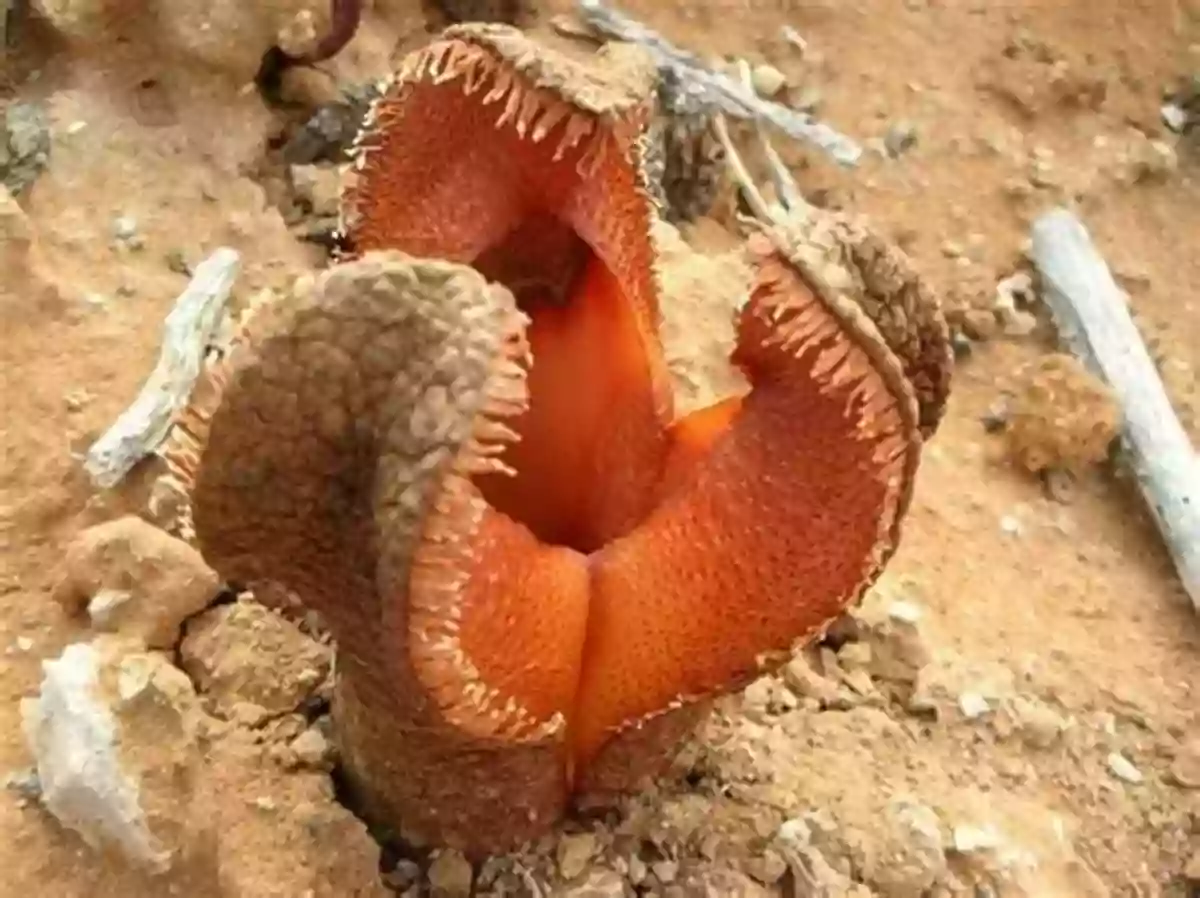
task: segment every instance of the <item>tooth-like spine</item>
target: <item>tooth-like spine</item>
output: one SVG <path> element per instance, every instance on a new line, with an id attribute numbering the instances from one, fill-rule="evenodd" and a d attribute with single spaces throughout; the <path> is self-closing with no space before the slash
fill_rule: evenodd
<path id="1" fill-rule="evenodd" d="M 555 126 L 564 120 L 570 113 L 568 106 L 560 101 L 554 101 L 547 104 L 532 130 L 531 138 L 534 143 L 541 143 Z"/>
<path id="2" fill-rule="evenodd" d="M 496 122 L 495 127 L 498 129 L 506 126 L 514 119 L 521 104 L 523 91 L 520 87 L 514 85 L 510 90 L 506 101 L 504 110 Z"/>

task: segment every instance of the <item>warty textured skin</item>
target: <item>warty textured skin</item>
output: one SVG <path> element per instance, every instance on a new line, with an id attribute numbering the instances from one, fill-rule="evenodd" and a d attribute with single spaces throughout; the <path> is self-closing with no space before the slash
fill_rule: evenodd
<path id="1" fill-rule="evenodd" d="M 453 845 L 476 857 L 511 848 L 546 831 L 574 800 L 607 799 L 662 771 L 711 699 L 737 689 L 822 631 L 875 580 L 896 548 L 925 434 L 932 434 L 944 406 L 950 355 L 941 314 L 895 255 L 880 269 L 842 223 L 815 213 L 754 235 L 745 247 L 756 278 L 737 318 L 736 363 L 752 385 L 750 393 L 676 420 L 658 333 L 658 290 L 642 153 L 654 72 L 615 47 L 590 66 L 550 53 L 503 26 L 459 26 L 407 60 L 373 111 L 344 204 L 348 259 L 273 304 L 252 310 L 201 398 L 182 417 L 165 454 L 190 500 L 191 529 L 208 562 L 230 581 L 280 581 L 323 615 L 338 642 L 335 722 L 345 770 L 368 815 L 414 841 Z M 892 282 L 911 287 L 897 298 L 878 291 Z"/>

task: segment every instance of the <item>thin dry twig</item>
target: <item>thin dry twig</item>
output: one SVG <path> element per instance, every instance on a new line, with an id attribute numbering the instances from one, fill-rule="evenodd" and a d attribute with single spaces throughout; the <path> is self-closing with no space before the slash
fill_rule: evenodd
<path id="1" fill-rule="evenodd" d="M 222 246 L 197 266 L 190 282 L 177 299 L 165 321 L 162 345 L 156 366 L 134 401 L 87 451 L 83 466 L 96 484 L 105 489 L 115 487 L 140 460 L 155 451 L 168 434 L 175 414 L 187 401 L 204 365 L 208 349 L 220 324 L 240 266 L 240 253 Z"/>
<path id="2" fill-rule="evenodd" d="M 1200 459 L 1175 414 L 1156 369 L 1128 311 L 1123 296 L 1083 224 L 1067 209 L 1055 209 L 1040 216 L 1032 226 L 1033 260 L 1041 275 L 1044 297 L 1054 317 L 1059 335 L 1068 348 L 1113 389 L 1122 413 L 1122 441 L 1138 483 L 1194 608 L 1200 613 Z"/>
<path id="3" fill-rule="evenodd" d="M 761 123 L 755 121 L 755 133 L 770 172 L 770 176 L 776 192 L 777 204 L 768 202 L 755 182 L 730 136 L 726 119 L 723 115 L 717 114 L 714 120 L 714 130 L 725 153 L 726 162 L 733 180 L 737 184 L 753 214 L 763 223 L 778 223 L 792 214 L 810 208 L 790 172 L 775 148 Z M 738 69 L 743 86 L 748 90 L 753 90 L 749 65 L 744 60 L 738 59 Z"/>
<path id="4" fill-rule="evenodd" d="M 810 142 L 822 149 L 842 166 L 855 166 L 864 151 L 856 142 L 807 114 L 761 98 L 752 90 L 723 74 L 713 71 L 699 57 L 680 49 L 644 25 L 597 0 L 577 0 L 577 10 L 589 26 L 606 36 L 641 45 L 652 55 L 660 69 L 669 73 L 679 84 L 687 99 L 697 107 L 741 119 L 769 122 L 794 138 Z"/>

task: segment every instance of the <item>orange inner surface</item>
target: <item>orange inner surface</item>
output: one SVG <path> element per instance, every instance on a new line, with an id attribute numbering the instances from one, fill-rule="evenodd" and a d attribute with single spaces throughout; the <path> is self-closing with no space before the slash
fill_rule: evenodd
<path id="1" fill-rule="evenodd" d="M 594 601 L 593 573 L 599 553 L 642 521 L 662 498 L 668 464 L 671 484 L 678 484 L 726 425 L 737 406 L 723 406 L 671 431 L 660 417 L 656 393 L 665 377 L 665 365 L 653 329 L 651 255 L 645 199 L 627 151 L 612 144 L 586 176 L 578 171 L 587 140 L 555 158 L 567 121 L 553 127 L 545 138 L 534 142 L 512 127 L 495 127 L 504 103 L 481 104 L 486 86 L 466 101 L 460 83 L 425 84 L 390 110 L 368 163 L 355 243 L 359 251 L 388 248 L 471 264 L 486 277 L 507 285 L 530 318 L 529 408 L 521 417 L 504 421 L 521 435 L 503 456 L 517 475 L 485 474 L 474 479 L 489 506 L 472 549 L 475 560 L 457 616 L 461 648 L 485 684 L 541 722 L 561 713 L 572 729 L 589 641 L 589 610 Z M 632 594 L 604 604 L 614 606 L 642 600 Z M 493 703 L 476 713 L 492 714 Z"/>

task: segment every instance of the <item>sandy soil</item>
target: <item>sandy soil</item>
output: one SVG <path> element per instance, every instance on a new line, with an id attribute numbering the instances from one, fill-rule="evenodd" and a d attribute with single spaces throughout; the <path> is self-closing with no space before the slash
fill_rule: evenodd
<path id="1" fill-rule="evenodd" d="M 1027 267 L 1021 252 L 1031 216 L 1055 202 L 1074 201 L 1124 287 L 1194 441 L 1200 444 L 1200 152 L 1159 122 L 1163 92 L 1200 67 L 1200 6 L 1191 0 L 989 3 L 875 0 L 797 3 L 626 0 L 624 8 L 688 47 L 777 66 L 794 101 L 818 101 L 819 115 L 873 147 L 857 171 L 839 172 L 804 147 L 783 148 L 809 195 L 863 213 L 907 250 L 945 300 L 964 339 L 948 419 L 927 452 L 901 551 L 859 615 L 840 624 L 829 641 L 727 703 L 680 760 L 678 775 L 620 810 L 578 822 L 521 857 L 497 859 L 473 874 L 477 894 L 980 896 L 1194 896 L 1200 873 L 1200 629 L 1136 493 L 1117 468 L 1089 463 L 1071 481 L 1038 479 L 1013 463 L 1001 421 L 1054 343 L 1036 299 L 1015 319 L 993 313 L 996 282 Z M 59 898 L 149 898 L 163 895 L 314 896 L 468 893 L 473 875 L 454 854 L 383 858 L 363 827 L 334 798 L 322 713 L 328 651 L 287 621 L 255 605 L 223 605 L 191 620 L 179 655 L 206 711 L 200 732 L 176 744 L 154 729 L 148 756 L 176 771 L 178 829 L 210 827 L 170 872 L 155 876 L 89 847 L 38 805 L 17 703 L 38 690 L 42 662 L 89 633 L 51 598 L 63 580 L 63 554 L 83 529 L 139 507 L 136 497 L 98 495 L 79 468 L 79 454 L 132 399 L 156 357 L 163 319 L 192 265 L 223 243 L 244 254 L 238 303 L 325 262 L 323 251 L 295 235 L 329 198 L 330 168 L 309 171 L 303 210 L 282 187 L 269 143 L 288 117 L 245 87 L 264 49 L 298 4 L 272 3 L 254 15 L 235 4 L 214 4 L 212 35 L 237 18 L 238 36 L 158 45 L 132 25 L 133 41 L 89 52 L 37 22 L 21 29 L 2 64 L 0 104 L 33 103 L 46 116 L 51 145 L 46 166 L 0 213 L 0 448 L 0 767 L 11 787 L 0 795 L 0 865 L 5 894 Z M 325 72 L 348 84 L 374 77 L 426 34 L 418 4 L 378 1 L 369 27 Z M 716 369 L 721 343 L 706 322 L 673 321 L 673 338 L 701 373 Z M 714 254 L 734 245 L 726 215 L 683 228 L 691 246 Z M 331 77 L 309 76 L 307 97 L 331 93 Z M 541 3 L 536 30 L 569 3 Z M 805 37 L 805 52 L 780 36 L 785 23 Z M 161 2 L 158 28 L 186 5 Z"/>

